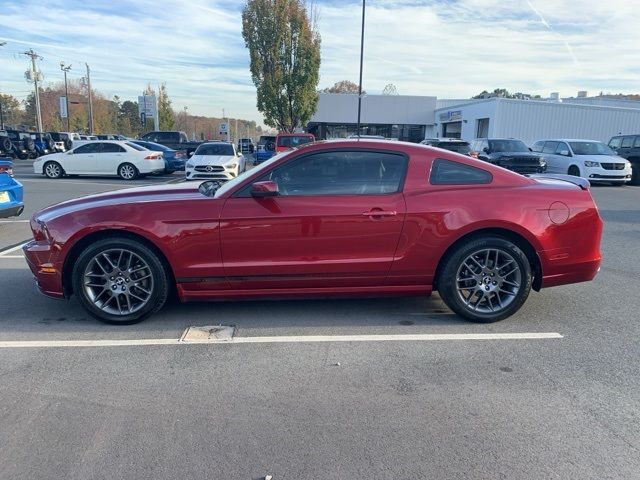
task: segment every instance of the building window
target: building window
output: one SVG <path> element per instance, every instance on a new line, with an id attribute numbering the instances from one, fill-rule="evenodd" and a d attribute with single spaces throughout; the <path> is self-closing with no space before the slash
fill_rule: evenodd
<path id="1" fill-rule="evenodd" d="M 477 119 L 476 124 L 476 138 L 487 138 L 489 135 L 489 118 L 480 118 L 482 119 Z"/>

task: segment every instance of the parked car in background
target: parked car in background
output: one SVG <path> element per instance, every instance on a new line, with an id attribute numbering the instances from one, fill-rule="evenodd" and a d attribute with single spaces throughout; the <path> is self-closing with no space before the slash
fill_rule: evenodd
<path id="1" fill-rule="evenodd" d="M 185 151 L 187 155 L 195 151 L 202 142 L 194 141 L 189 141 L 185 132 L 177 131 L 153 131 L 147 133 L 140 137 L 140 140 L 149 141 L 163 145 L 178 151 Z"/>
<path id="2" fill-rule="evenodd" d="M 235 178 L 246 169 L 246 158 L 238 153 L 234 144 L 220 141 L 213 141 L 201 144 L 186 163 L 186 180 L 206 179 L 210 179 L 226 181 Z"/>
<path id="3" fill-rule="evenodd" d="M 49 207 L 35 214 L 30 222 L 34 239 L 22 248 L 41 291 L 55 298 L 75 297 L 90 314 L 109 323 L 133 323 L 159 311 L 173 290 L 181 300 L 229 300 L 269 297 L 428 295 L 435 290 L 452 310 L 469 320 L 486 323 L 508 318 L 522 307 L 532 290 L 594 279 L 601 262 L 600 244 L 603 224 L 585 179 L 567 177 L 529 178 L 473 158 L 417 144 L 362 139 L 311 144 L 276 156 L 224 185 L 217 181 L 158 186 L 104 193 Z M 201 149 L 224 144 L 206 143 Z"/>
<path id="4" fill-rule="evenodd" d="M 42 132 L 37 132 L 33 133 L 30 133 L 32 140 L 33 138 L 35 149 L 35 155 L 32 155 L 32 158 L 34 158 L 56 152 L 55 143 L 51 137 L 50 133 Z"/>
<path id="5" fill-rule="evenodd" d="M 10 146 L 10 149 L 4 154 L 13 158 L 17 158 L 23 160 L 29 158 L 33 158 L 37 155 L 34 141 L 29 133 L 17 130 L 7 129 L 2 136 L 6 136 L 10 140 L 10 144 L 3 140 L 4 146 Z"/>
<path id="6" fill-rule="evenodd" d="M 282 133 L 277 135 L 275 149 L 276 153 L 286 151 L 300 146 L 305 144 L 314 142 L 315 138 L 312 134 L 306 133 Z"/>
<path id="7" fill-rule="evenodd" d="M 5 130 L 0 130 L 0 156 L 11 157 L 13 150 L 13 145 L 11 140 Z"/>
<path id="8" fill-rule="evenodd" d="M 265 161 L 272 157 L 275 153 L 275 148 L 276 136 L 264 136 L 264 135 L 259 138 L 257 145 L 255 157 L 255 162 L 260 163 Z"/>
<path id="9" fill-rule="evenodd" d="M 82 135 L 81 133 L 80 138 L 80 140 L 85 141 L 94 141 L 99 139 L 99 136 L 91 135 Z"/>
<path id="10" fill-rule="evenodd" d="M 96 135 L 97 139 L 102 140 L 118 140 L 122 141 L 129 140 L 125 136 L 118 134 L 98 134 L 100 135 Z"/>
<path id="11" fill-rule="evenodd" d="M 185 170 L 185 162 L 187 158 L 185 151 L 178 151 L 157 143 L 140 140 L 132 140 L 131 142 L 152 151 L 162 152 L 165 163 L 165 173 L 169 174 L 177 171 L 181 171 Z"/>
<path id="12" fill-rule="evenodd" d="M 55 149 L 59 152 L 64 152 L 73 148 L 73 140 L 71 136 L 67 133 L 61 132 L 48 132 L 54 141 Z M 75 140 L 81 140 L 79 138 Z"/>
<path id="13" fill-rule="evenodd" d="M 13 173 L 12 168 L 13 164 L 11 158 L 5 157 L 0 159 L 0 218 L 6 218 L 20 215 L 24 209 L 23 196 L 23 185 L 13 178 Z"/>
<path id="14" fill-rule="evenodd" d="M 141 175 L 164 172 L 165 163 L 161 152 L 154 152 L 131 142 L 123 141 L 92 141 L 74 148 L 67 152 L 48 155 L 41 157 L 34 162 L 34 172 L 52 178 L 60 178 L 65 175 L 118 176 L 125 180 L 132 180 Z"/>
<path id="15" fill-rule="evenodd" d="M 465 155 L 469 155 L 471 151 L 470 144 L 469 142 L 460 139 L 452 138 L 429 138 L 419 142 L 424 145 L 429 145 L 435 147 L 440 148 L 458 153 Z"/>
<path id="16" fill-rule="evenodd" d="M 633 185 L 640 185 L 640 134 L 634 135 L 625 135 L 612 137 L 607 145 L 621 157 L 626 159 L 630 162 L 632 170 L 632 176 L 629 183 Z"/>
<path id="17" fill-rule="evenodd" d="M 470 146 L 471 150 L 470 155 L 481 160 L 491 163 L 524 175 L 529 174 L 544 173 L 548 167 L 545 158 L 537 153 L 533 153 L 522 141 L 514 139 L 488 138 L 481 138 L 472 141 Z"/>
<path id="18" fill-rule="evenodd" d="M 547 173 L 566 174 L 586 178 L 592 183 L 608 183 L 619 186 L 623 185 L 631 180 L 632 171 L 630 162 L 619 156 L 610 148 L 602 142 L 590 140 L 570 139 L 550 139 L 535 141 L 532 150 L 543 154 L 547 162 Z"/>
<path id="19" fill-rule="evenodd" d="M 253 154 L 255 149 L 253 142 L 251 138 L 240 138 L 238 142 L 238 146 L 237 149 L 241 154 Z"/>

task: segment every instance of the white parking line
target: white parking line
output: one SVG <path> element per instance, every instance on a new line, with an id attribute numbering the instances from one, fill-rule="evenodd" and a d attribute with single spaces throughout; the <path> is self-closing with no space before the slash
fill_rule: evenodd
<path id="1" fill-rule="evenodd" d="M 12 253 L 21 249 L 22 249 L 22 247 L 28 243 L 28 241 L 18 245 L 17 245 L 8 249 L 0 251 L 0 258 L 9 258 L 13 257 L 8 255 L 8 254 Z M 24 256 L 20 255 L 16 257 L 19 258 L 24 258 L 22 257 Z"/>
<path id="2" fill-rule="evenodd" d="M 74 184 L 88 186 L 94 185 L 107 186 L 111 186 L 124 188 L 155 185 L 167 182 L 159 182 L 137 183 L 121 183 L 117 184 L 113 183 L 105 183 L 98 181 L 88 181 L 84 182 L 80 181 L 59 180 L 41 179 L 19 179 L 20 182 L 33 182 L 37 183 L 47 181 L 57 182 L 61 185 L 70 184 Z"/>
<path id="3" fill-rule="evenodd" d="M 307 336 L 275 336 L 253 337 L 234 337 L 230 340 L 226 339 L 209 338 L 198 341 L 185 341 L 181 339 L 142 339 L 120 340 L 55 340 L 33 341 L 0 341 L 0 348 L 53 348 L 147 346 L 222 344 L 275 343 L 304 343 L 327 342 L 370 342 L 393 341 L 455 341 L 490 340 L 526 340 L 559 339 L 563 338 L 562 334 L 551 332 L 529 332 L 531 333 L 449 334 L 366 335 L 329 335 Z"/>
<path id="4" fill-rule="evenodd" d="M 29 223 L 30 220 L 0 220 L 0 224 L 4 224 L 19 223 Z"/>

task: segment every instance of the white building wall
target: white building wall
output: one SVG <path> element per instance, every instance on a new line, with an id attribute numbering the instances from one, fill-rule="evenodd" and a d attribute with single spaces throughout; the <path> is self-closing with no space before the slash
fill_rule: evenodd
<path id="1" fill-rule="evenodd" d="M 529 145 L 541 138 L 583 138 L 607 142 L 613 135 L 640 133 L 640 109 L 536 101 L 532 100 L 528 101 L 498 98 L 484 99 L 435 111 L 436 131 L 442 136 L 441 114 L 451 111 L 460 111 L 463 119 L 461 133 L 461 138 L 468 141 L 476 138 L 477 119 L 489 118 L 489 137 L 519 138 Z"/>
<path id="2" fill-rule="evenodd" d="M 640 110 L 611 107 L 602 107 L 587 105 L 565 104 L 498 99 L 497 103 L 496 117 L 498 121 L 494 123 L 493 137 L 511 137 L 520 139 L 529 145 L 541 138 L 580 138 L 596 140 L 606 142 L 613 136 L 620 133 L 640 133 Z"/>
<path id="3" fill-rule="evenodd" d="M 434 124 L 434 111 L 436 107 L 436 97 L 430 96 L 376 95 L 367 95 L 362 98 L 361 117 L 361 123 L 382 124 L 397 124 L 430 125 Z M 344 123 L 357 123 L 357 116 L 358 95 L 353 94 L 320 94 L 317 110 L 309 122 Z"/>

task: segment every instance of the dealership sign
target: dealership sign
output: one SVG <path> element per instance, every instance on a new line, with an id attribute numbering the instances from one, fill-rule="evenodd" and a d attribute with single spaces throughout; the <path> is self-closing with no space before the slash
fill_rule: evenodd
<path id="1" fill-rule="evenodd" d="M 440 121 L 443 122 L 461 121 L 462 119 L 462 111 L 458 110 L 456 111 L 448 111 L 439 115 Z"/>

